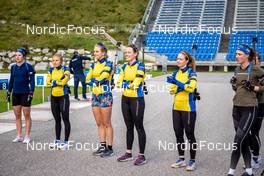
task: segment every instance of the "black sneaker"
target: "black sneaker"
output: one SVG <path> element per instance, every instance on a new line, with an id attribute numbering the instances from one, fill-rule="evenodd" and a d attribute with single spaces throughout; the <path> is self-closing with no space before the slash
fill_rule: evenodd
<path id="1" fill-rule="evenodd" d="M 79 101 L 81 100 L 77 97 L 73 98 L 78 101 Z"/>
<path id="2" fill-rule="evenodd" d="M 103 151 L 100 155 L 102 158 L 114 156 L 112 155 L 114 154 L 113 150 L 107 149 Z"/>
<path id="3" fill-rule="evenodd" d="M 103 146 L 101 146 L 96 150 L 98 151 L 93 152 L 94 157 L 95 156 L 99 156 L 107 149 Z"/>

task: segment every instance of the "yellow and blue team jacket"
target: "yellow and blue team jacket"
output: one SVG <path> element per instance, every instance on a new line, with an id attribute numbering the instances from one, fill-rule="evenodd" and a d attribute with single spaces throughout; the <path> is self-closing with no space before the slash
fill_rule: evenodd
<path id="1" fill-rule="evenodd" d="M 105 58 L 102 59 L 97 61 L 91 64 L 90 67 L 89 71 L 86 77 L 86 83 L 90 82 L 92 79 L 93 78 L 101 84 L 97 85 L 99 86 L 95 85 L 92 87 L 92 93 L 97 95 L 112 91 L 110 85 L 113 73 L 113 63 Z"/>
<path id="2" fill-rule="evenodd" d="M 173 71 L 172 77 L 181 82 L 184 87 L 184 89 L 183 89 L 178 86 L 174 84 L 171 84 L 170 87 L 170 94 L 175 95 L 174 98 L 174 110 L 191 112 L 195 112 L 196 110 L 196 106 L 194 98 L 194 92 L 196 88 L 197 84 L 197 74 L 190 68 L 187 67 L 183 69 L 179 69 L 174 72 Z"/>
<path id="3" fill-rule="evenodd" d="M 120 75 L 117 83 L 118 87 L 123 87 L 124 83 L 123 85 L 124 82 L 128 82 L 128 86 L 125 88 L 124 89 L 123 96 L 130 97 L 144 97 L 143 86 L 145 75 L 145 68 L 144 64 L 138 61 L 135 61 L 133 64 L 129 65 L 129 63 L 125 63 L 122 68 L 120 72 Z"/>
<path id="4" fill-rule="evenodd" d="M 67 84 L 69 80 L 70 74 L 69 69 L 65 66 L 61 66 L 57 67 L 51 67 L 48 71 L 47 80 L 46 78 L 46 83 L 48 86 L 52 86 L 52 81 L 56 81 L 56 86 L 52 87 L 51 94 L 56 97 L 63 96 L 68 94 L 68 88 Z"/>

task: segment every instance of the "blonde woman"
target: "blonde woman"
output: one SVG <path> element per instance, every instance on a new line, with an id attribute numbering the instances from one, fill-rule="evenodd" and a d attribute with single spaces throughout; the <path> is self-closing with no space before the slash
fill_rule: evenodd
<path id="1" fill-rule="evenodd" d="M 94 52 L 95 62 L 91 64 L 91 66 L 87 75 L 86 80 L 87 84 L 92 87 L 92 108 L 94 116 L 98 129 L 98 133 L 100 142 L 100 146 L 97 151 L 96 150 L 92 155 L 104 157 L 108 157 L 113 155 L 113 147 L 112 149 L 113 141 L 113 130 L 111 120 L 112 108 L 113 100 L 110 83 L 112 78 L 113 64 L 107 60 L 107 49 L 103 43 L 100 42 L 95 45 Z"/>
<path id="2" fill-rule="evenodd" d="M 53 67 L 50 68 L 48 72 L 47 80 L 46 81 L 48 86 L 51 86 L 51 110 L 55 120 L 55 125 L 56 139 L 55 139 L 53 147 L 55 147 L 59 149 L 68 149 L 69 145 L 69 139 L 71 128 L 69 117 L 69 108 L 70 104 L 68 92 L 68 88 L 67 84 L 69 80 L 70 73 L 68 68 L 67 67 L 62 65 L 63 59 L 62 55 L 58 54 L 55 54 L 52 58 L 52 63 Z M 61 141 L 61 119 L 63 120 L 65 128 L 65 136 L 64 141 Z"/>

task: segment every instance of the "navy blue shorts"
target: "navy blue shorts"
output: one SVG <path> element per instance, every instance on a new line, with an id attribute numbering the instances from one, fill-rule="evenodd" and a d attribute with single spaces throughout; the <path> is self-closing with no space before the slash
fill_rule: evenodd
<path id="1" fill-rule="evenodd" d="M 113 99 L 112 92 L 106 92 L 106 93 L 95 95 L 97 94 L 92 94 L 92 107 L 111 107 L 113 103 Z"/>

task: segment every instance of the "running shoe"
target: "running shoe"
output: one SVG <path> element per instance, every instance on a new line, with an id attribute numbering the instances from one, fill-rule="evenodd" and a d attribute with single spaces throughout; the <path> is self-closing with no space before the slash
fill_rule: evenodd
<path id="1" fill-rule="evenodd" d="M 60 145 L 58 145 L 58 148 L 61 150 L 69 150 L 69 142 L 67 141 L 63 141 L 65 142 L 60 143 Z"/>
<path id="2" fill-rule="evenodd" d="M 17 136 L 15 139 L 14 138 L 12 142 L 15 143 L 19 142 L 23 142 L 24 138 L 22 136 Z"/>
<path id="3" fill-rule="evenodd" d="M 29 136 L 26 136 L 23 141 L 24 144 L 26 144 L 30 143 L 31 140 Z"/>
<path id="4" fill-rule="evenodd" d="M 73 98 L 78 101 L 79 101 L 81 100 L 77 97 L 78 98 Z"/>
<path id="5" fill-rule="evenodd" d="M 172 168 L 177 168 L 186 167 L 186 165 L 185 160 L 180 158 L 180 159 L 176 161 L 176 162 L 171 165 Z"/>
<path id="6" fill-rule="evenodd" d="M 58 149 L 61 143 L 61 141 L 59 140 L 54 140 L 54 142 L 50 144 L 50 148 L 54 149 L 52 148 L 54 148 Z"/>
<path id="7" fill-rule="evenodd" d="M 114 155 L 114 154 L 113 150 L 107 149 L 103 151 L 100 156 L 103 158 L 108 157 L 110 157 Z"/>
<path id="8" fill-rule="evenodd" d="M 187 167 L 186 168 L 187 171 L 192 171 L 196 170 L 196 164 L 194 160 L 190 160 Z"/>
<path id="9" fill-rule="evenodd" d="M 257 157 L 252 157 L 251 162 L 251 164 L 252 168 L 257 169 L 259 168 L 262 162 L 262 160 L 261 156 L 258 156 L 256 160 L 255 158 Z"/>
<path id="10" fill-rule="evenodd" d="M 127 153 L 126 151 L 126 153 L 118 158 L 117 161 L 120 162 L 130 161 L 133 160 L 132 154 L 131 153 Z"/>
<path id="11" fill-rule="evenodd" d="M 134 165 L 137 165 L 138 166 L 146 164 L 147 160 L 146 160 L 144 155 L 138 155 L 137 159 L 135 160 Z"/>
<path id="12" fill-rule="evenodd" d="M 254 176 L 254 174 L 250 175 L 246 172 L 245 172 L 240 176 Z"/>
<path id="13" fill-rule="evenodd" d="M 93 151 L 93 155 L 96 156 L 100 156 L 106 149 L 106 147 L 102 146 L 100 146 L 94 153 Z"/>

